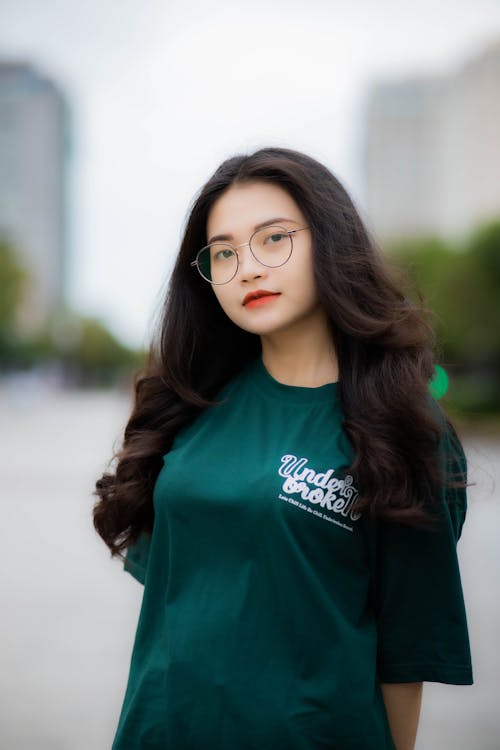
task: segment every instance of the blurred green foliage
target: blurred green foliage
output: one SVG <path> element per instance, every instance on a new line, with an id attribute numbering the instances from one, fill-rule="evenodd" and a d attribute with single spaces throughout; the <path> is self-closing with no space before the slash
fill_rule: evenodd
<path id="1" fill-rule="evenodd" d="M 14 249 L 4 240 L 0 240 L 0 374 L 13 371 L 38 369 L 57 371 L 64 382 L 81 387 L 89 386 L 96 387 L 119 385 L 129 385 L 136 371 L 145 364 L 146 352 L 126 347 L 97 319 L 80 315 L 64 307 L 54 311 L 43 327 L 28 335 L 19 323 L 19 311 L 29 290 L 29 276 L 19 261 Z"/>
<path id="2" fill-rule="evenodd" d="M 437 340 L 437 352 L 439 361 L 450 377 L 450 388 L 445 401 L 456 413 L 475 418 L 487 415 L 500 416 L 500 220 L 480 226 L 459 243 L 434 237 L 402 240 L 389 246 L 387 252 L 391 259 L 408 273 L 433 313 Z"/>
<path id="3" fill-rule="evenodd" d="M 437 341 L 436 359 L 449 376 L 449 389 L 443 400 L 446 409 L 466 419 L 475 420 L 487 416 L 500 417 L 500 219 L 477 228 L 468 236 L 456 241 L 433 237 L 405 238 L 385 248 L 389 259 L 406 273 L 413 283 L 414 299 L 419 289 L 432 312 Z M 28 275 L 19 262 L 13 249 L 4 241 L 0 242 L 0 371 L 49 366 L 62 368 L 68 381 L 80 386 L 99 386 L 130 382 L 134 373 L 145 364 L 146 352 L 133 350 L 125 346 L 113 336 L 99 320 L 78 315 L 67 309 L 56 311 L 41 331 L 27 339 L 16 327 L 17 314 L 29 283 Z"/>
<path id="4" fill-rule="evenodd" d="M 13 248 L 9 244 L 6 240 L 0 238 L 0 342 L 5 339 L 10 339 L 13 326 L 15 326 L 16 314 L 25 292 L 28 277 L 27 273 L 18 260 Z"/>

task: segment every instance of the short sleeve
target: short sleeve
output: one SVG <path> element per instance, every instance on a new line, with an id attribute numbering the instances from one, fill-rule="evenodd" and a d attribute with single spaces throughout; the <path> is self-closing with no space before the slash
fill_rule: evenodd
<path id="1" fill-rule="evenodd" d="M 465 454 L 460 441 L 451 423 L 448 423 L 447 431 L 442 442 L 441 457 L 446 470 L 446 474 L 449 479 L 467 482 L 467 463 Z M 446 488 L 445 492 L 446 506 L 450 515 L 450 519 L 456 536 L 457 542 L 461 535 L 467 509 L 467 497 L 465 489 Z"/>
<path id="2" fill-rule="evenodd" d="M 377 659 L 380 682 L 395 683 L 428 681 L 464 685 L 473 683 L 470 649 L 466 615 L 456 546 L 461 534 L 467 507 L 466 489 L 447 488 L 444 484 L 440 490 L 439 506 L 441 521 L 436 530 L 429 531 L 386 522 L 378 522 L 375 561 L 375 610 L 377 625 Z M 440 442 L 440 457 L 449 478 L 467 481 L 467 466 L 464 452 L 457 435 L 448 421 Z"/>
<path id="3" fill-rule="evenodd" d="M 137 541 L 126 549 L 124 565 L 124 570 L 130 573 L 135 579 L 144 585 L 149 554 L 151 539 L 151 535 L 144 532 L 140 536 Z"/>

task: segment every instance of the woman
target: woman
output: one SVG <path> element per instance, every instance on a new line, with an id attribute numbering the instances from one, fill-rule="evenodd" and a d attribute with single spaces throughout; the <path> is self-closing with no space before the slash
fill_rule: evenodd
<path id="1" fill-rule="evenodd" d="M 434 372 L 434 333 L 421 299 L 412 304 L 368 234 L 343 186 L 324 166 L 308 156 L 289 149 L 267 148 L 226 160 L 203 187 L 192 207 L 170 284 L 157 340 L 153 343 L 146 372 L 137 380 L 134 405 L 114 471 L 97 481 L 94 525 L 112 552 L 145 587 L 125 696 L 112 750 L 235 750 L 410 750 L 415 744 L 423 681 L 472 684 L 468 635 L 456 549 L 466 511 L 466 460 L 456 432 L 428 388 Z"/>

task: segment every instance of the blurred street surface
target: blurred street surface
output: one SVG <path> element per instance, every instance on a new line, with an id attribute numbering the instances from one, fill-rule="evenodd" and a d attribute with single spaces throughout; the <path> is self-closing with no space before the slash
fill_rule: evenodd
<path id="1" fill-rule="evenodd" d="M 1 513 L 0 547 L 2 558 L 0 570 L 2 613 L 0 620 L 0 747 L 6 750 L 109 750 L 123 697 L 143 587 L 121 569 L 93 529 L 91 517 L 93 484 L 111 458 L 113 443 L 118 443 L 129 412 L 129 399 L 122 394 L 101 392 L 72 392 L 50 393 L 22 384 L 0 385 Z M 500 715 L 497 690 L 500 671 L 500 599 L 499 595 L 500 551 L 497 535 L 500 528 L 500 440 L 470 436 L 463 440 L 469 464 L 469 480 L 477 483 L 469 491 L 469 513 L 459 545 L 463 583 L 469 619 L 475 683 L 472 687 L 426 684 L 417 750 L 498 750 L 500 746 Z"/>

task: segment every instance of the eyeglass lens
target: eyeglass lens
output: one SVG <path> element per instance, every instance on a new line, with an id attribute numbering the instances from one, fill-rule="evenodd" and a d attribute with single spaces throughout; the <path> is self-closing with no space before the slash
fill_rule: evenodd
<path id="1" fill-rule="evenodd" d="M 275 226 L 269 226 L 255 232 L 251 239 L 250 247 L 255 258 L 264 265 L 271 267 L 276 267 L 285 263 L 290 257 L 292 250 L 292 240 L 290 235 L 283 227 Z M 209 282 L 217 284 L 227 283 L 235 276 L 238 266 L 238 258 L 236 252 L 229 243 L 215 242 L 202 249 L 198 256 L 198 265 L 201 273 Z"/>

